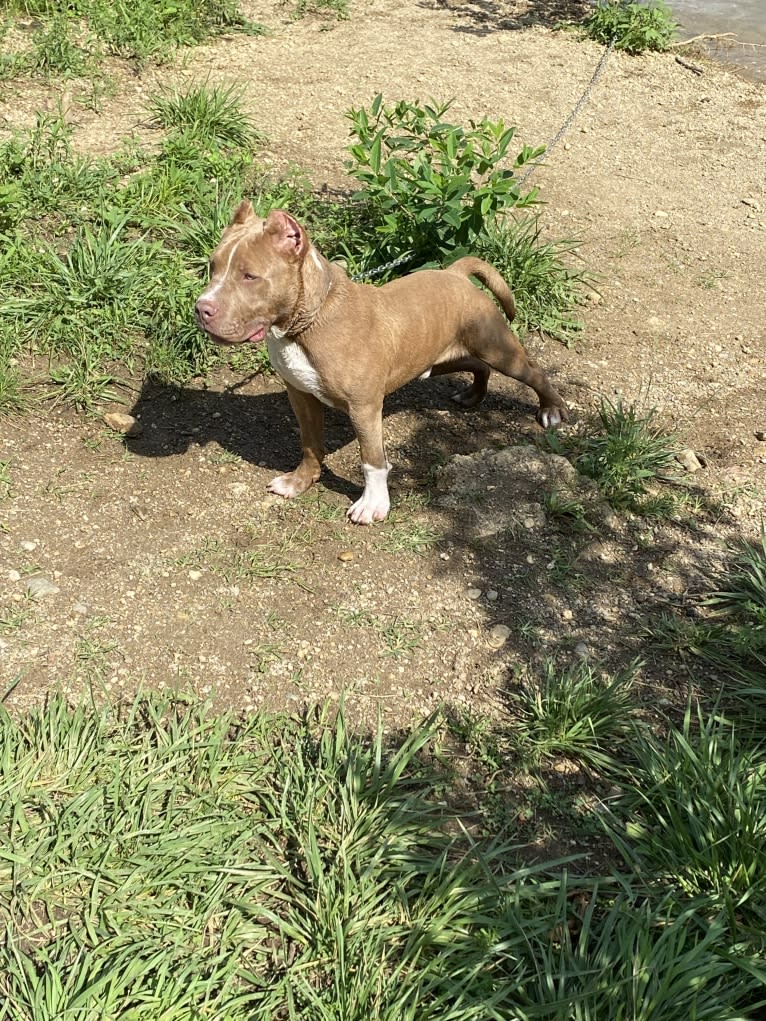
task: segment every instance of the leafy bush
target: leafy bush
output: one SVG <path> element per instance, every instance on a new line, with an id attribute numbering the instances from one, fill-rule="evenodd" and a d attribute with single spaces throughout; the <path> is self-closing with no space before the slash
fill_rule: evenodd
<path id="1" fill-rule="evenodd" d="M 504 210 L 527 206 L 535 200 L 534 190 L 523 196 L 513 171 L 544 151 L 526 146 L 517 154 L 512 170 L 502 168 L 516 130 L 500 121 L 471 122 L 467 129 L 444 120 L 451 104 L 424 104 L 402 100 L 388 107 L 379 93 L 368 108 L 350 109 L 353 134 L 359 139 L 348 147 L 353 160 L 347 170 L 363 186 L 354 198 L 364 204 L 362 250 L 358 257 L 359 268 L 370 268 L 409 253 L 414 265 L 442 262 L 466 253 Z"/>
<path id="2" fill-rule="evenodd" d="M 624 0 L 599 0 L 593 11 L 582 23 L 587 37 L 606 45 L 614 39 L 615 48 L 634 54 L 650 51 L 663 51 L 668 48 L 676 34 L 677 26 L 669 6 L 662 0 L 651 0 L 647 3 L 631 2 Z"/>

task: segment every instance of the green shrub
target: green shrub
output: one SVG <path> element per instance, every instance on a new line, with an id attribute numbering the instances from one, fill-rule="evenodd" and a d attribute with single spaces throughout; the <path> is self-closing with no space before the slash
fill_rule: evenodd
<path id="1" fill-rule="evenodd" d="M 451 104 L 421 104 L 404 100 L 387 107 L 379 93 L 368 108 L 351 109 L 348 114 L 357 141 L 348 147 L 352 158 L 348 171 L 362 186 L 354 200 L 364 203 L 360 254 L 357 259 L 360 268 L 371 268 L 408 253 L 414 265 L 437 263 L 465 254 L 504 210 L 528 205 L 535 200 L 535 191 L 522 195 L 513 171 L 544 151 L 524 146 L 517 155 L 512 169 L 502 168 L 516 130 L 500 121 L 471 122 L 467 129 L 444 120 Z"/>
<path id="2" fill-rule="evenodd" d="M 650 51 L 663 51 L 668 48 L 677 32 L 677 25 L 673 18 L 670 7 L 662 0 L 651 0 L 647 3 L 631 2 L 624 0 L 599 0 L 593 11 L 582 23 L 587 37 L 606 45 L 614 39 L 615 48 L 634 54 Z"/>

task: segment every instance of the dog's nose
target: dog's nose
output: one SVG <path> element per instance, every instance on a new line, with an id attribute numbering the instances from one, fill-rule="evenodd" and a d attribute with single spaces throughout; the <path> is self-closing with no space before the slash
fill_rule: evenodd
<path id="1" fill-rule="evenodd" d="M 209 298 L 201 297 L 196 303 L 196 312 L 201 321 L 208 322 L 216 317 L 218 310 L 218 304 Z"/>

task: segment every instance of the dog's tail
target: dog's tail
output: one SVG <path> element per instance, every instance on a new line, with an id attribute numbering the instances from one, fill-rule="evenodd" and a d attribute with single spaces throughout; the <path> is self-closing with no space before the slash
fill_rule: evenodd
<path id="1" fill-rule="evenodd" d="M 516 307 L 513 293 L 499 272 L 490 264 L 476 257 L 468 256 L 457 260 L 447 268 L 449 272 L 455 272 L 468 277 L 475 276 L 492 292 L 501 305 L 509 321 L 513 321 L 516 313 Z"/>

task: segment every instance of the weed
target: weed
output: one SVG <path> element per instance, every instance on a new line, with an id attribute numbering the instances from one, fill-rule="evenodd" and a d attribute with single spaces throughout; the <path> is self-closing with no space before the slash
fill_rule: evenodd
<path id="1" fill-rule="evenodd" d="M 328 15 L 333 16 L 338 20 L 346 20 L 349 16 L 348 0 L 293 0 L 293 9 L 292 16 L 296 19 L 300 19 L 309 15 Z"/>
<path id="2" fill-rule="evenodd" d="M 561 527 L 568 531 L 578 533 L 594 531 L 594 526 L 587 520 L 587 513 L 584 503 L 580 498 L 559 490 L 555 489 L 545 493 L 544 504 L 546 515 Z"/>
<path id="3" fill-rule="evenodd" d="M 516 322 L 524 332 L 535 329 L 568 343 L 582 330 L 582 323 L 572 313 L 582 302 L 584 290 L 589 281 L 587 272 L 571 267 L 571 257 L 580 243 L 570 240 L 543 240 L 542 223 L 538 215 L 517 218 L 506 217 L 488 225 L 476 243 L 476 252 L 499 269 L 512 288 L 517 306 Z"/>
<path id="4" fill-rule="evenodd" d="M 762 935 L 766 921 L 766 874 L 763 869 L 763 850 L 766 845 L 766 759 L 761 751 L 743 746 L 733 725 L 715 714 L 705 717 L 688 709 L 681 729 L 672 728 L 664 742 L 644 735 L 634 745 L 635 767 L 629 769 L 631 783 L 613 807 L 608 832 L 630 865 L 646 876 L 650 875 L 684 891 L 689 898 L 703 895 L 724 912 L 735 939 L 742 928 L 752 927 Z"/>
<path id="5" fill-rule="evenodd" d="M 671 8 L 662 0 L 651 0 L 647 3 L 633 2 L 626 0 L 598 0 L 594 9 L 584 20 L 582 24 L 586 36 L 605 45 L 614 40 L 615 48 L 634 54 L 650 51 L 664 51 L 669 47 L 677 32 L 677 25 L 673 18 Z"/>
<path id="6" fill-rule="evenodd" d="M 238 106 L 244 97 L 243 88 L 232 85 L 223 89 L 204 81 L 201 85 L 191 85 L 182 91 L 169 87 L 160 88 L 148 101 L 148 106 L 157 123 L 166 130 L 171 129 L 180 134 L 186 134 L 197 149 L 202 145 L 213 143 L 217 145 L 246 148 L 254 145 L 259 137 L 249 117 Z"/>
<path id="7" fill-rule="evenodd" d="M 617 510 L 629 510 L 650 516 L 669 516 L 674 510 L 674 498 L 651 491 L 650 486 L 657 483 L 678 480 L 675 459 L 677 445 L 673 438 L 653 424 L 654 411 L 641 414 L 632 406 L 624 407 L 621 402 L 614 404 L 604 398 L 600 406 L 595 431 L 576 436 L 564 442 L 548 432 L 547 439 L 554 451 L 570 457 L 579 472 L 595 480 L 604 499 Z"/>
<path id="8" fill-rule="evenodd" d="M 523 750 L 533 764 L 561 755 L 579 760 L 600 770 L 616 768 L 616 749 L 633 732 L 632 713 L 629 692 L 636 670 L 635 666 L 606 681 L 593 665 L 579 662 L 564 669 L 548 660 L 544 665 L 541 676 L 530 675 L 523 679 L 517 691 L 511 692 L 510 705 L 513 729 L 523 743 Z"/>

